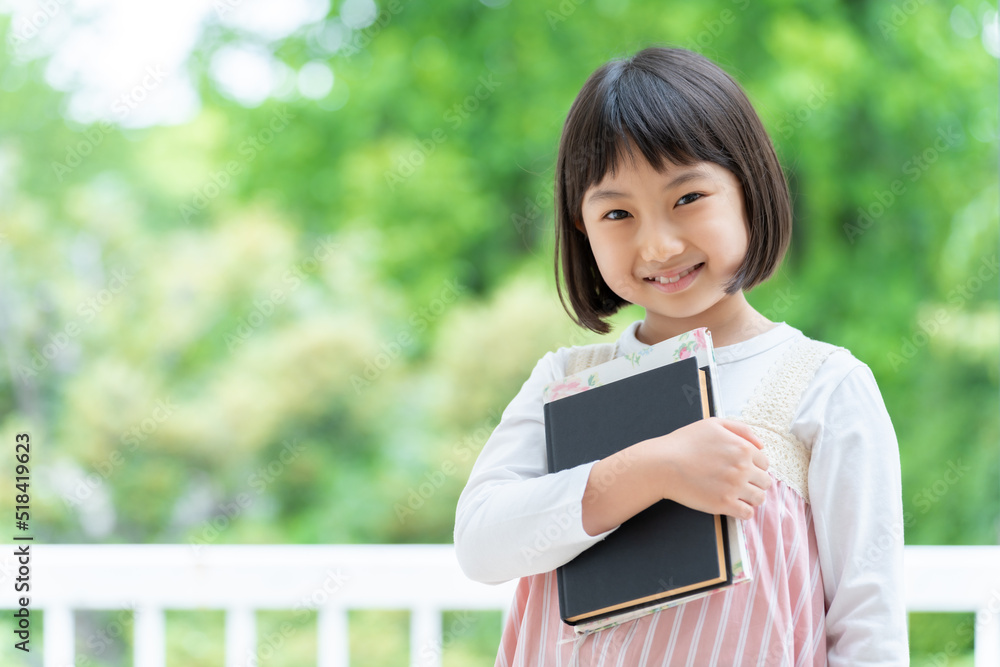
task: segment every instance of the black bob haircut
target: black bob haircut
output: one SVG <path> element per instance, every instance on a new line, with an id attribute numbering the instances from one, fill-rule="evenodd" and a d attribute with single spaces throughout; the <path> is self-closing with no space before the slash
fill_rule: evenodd
<path id="1" fill-rule="evenodd" d="M 628 58 L 607 62 L 589 77 L 569 110 L 560 142 L 555 179 L 556 282 L 561 302 L 577 325 L 605 334 L 611 329 L 605 319 L 627 303 L 606 284 L 600 273 L 582 226 L 582 201 L 586 191 L 618 168 L 625 156 L 635 160 L 634 150 L 660 171 L 668 164 L 687 165 L 707 160 L 732 172 L 741 184 L 748 227 L 748 252 L 726 289 L 727 294 L 749 289 L 767 279 L 779 266 L 791 237 L 792 213 L 787 183 L 771 142 L 757 114 L 740 86 L 715 63 L 696 53 L 678 48 L 649 47 Z"/>

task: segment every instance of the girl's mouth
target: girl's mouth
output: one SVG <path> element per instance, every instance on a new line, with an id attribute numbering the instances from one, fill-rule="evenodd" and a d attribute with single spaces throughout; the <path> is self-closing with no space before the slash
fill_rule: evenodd
<path id="1" fill-rule="evenodd" d="M 687 269 L 673 276 L 657 276 L 644 278 L 644 281 L 651 284 L 658 289 L 670 293 L 684 289 L 696 278 L 700 271 L 704 266 L 704 261 Z"/>

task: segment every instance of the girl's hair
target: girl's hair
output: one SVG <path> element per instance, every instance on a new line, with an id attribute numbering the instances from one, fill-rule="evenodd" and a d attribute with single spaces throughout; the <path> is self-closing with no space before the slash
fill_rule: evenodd
<path id="1" fill-rule="evenodd" d="M 667 165 L 688 165 L 707 160 L 731 171 L 742 185 L 749 240 L 747 255 L 725 290 L 729 294 L 749 289 L 767 279 L 779 265 L 791 236 L 791 207 L 787 184 L 769 137 L 744 92 L 732 78 L 707 58 L 683 49 L 649 47 L 628 58 L 609 62 L 590 75 L 569 111 L 560 142 L 555 182 L 556 230 L 556 281 L 562 304 L 577 324 L 602 334 L 611 330 L 605 319 L 627 303 L 603 281 L 582 226 L 582 200 L 587 189 L 599 183 L 609 171 L 613 174 L 626 156 L 635 160 L 635 148 L 659 171 Z M 560 264 L 565 290 L 560 284 Z M 567 292 L 572 310 L 565 304 Z"/>

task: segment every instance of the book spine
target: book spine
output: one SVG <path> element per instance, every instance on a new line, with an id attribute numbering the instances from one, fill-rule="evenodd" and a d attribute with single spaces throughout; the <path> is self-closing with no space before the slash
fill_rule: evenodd
<path id="1" fill-rule="evenodd" d="M 543 407 L 543 413 L 544 427 L 546 439 L 546 452 L 548 467 L 548 472 L 551 473 L 558 471 L 555 466 L 554 453 L 552 445 L 553 439 L 553 435 L 551 431 L 550 404 L 546 403 Z"/>
<path id="2" fill-rule="evenodd" d="M 564 580 L 564 567 L 560 567 L 556 569 L 558 602 L 560 611 L 560 618 L 566 623 L 570 625 L 575 625 L 575 623 L 571 623 L 565 620 L 568 615 L 569 606 L 566 597 L 566 584 Z"/>
<path id="3" fill-rule="evenodd" d="M 709 392 L 711 399 L 712 416 L 724 417 L 724 408 L 721 401 L 721 394 L 718 381 L 718 371 L 715 360 L 714 351 L 709 355 L 708 364 L 708 376 Z"/>

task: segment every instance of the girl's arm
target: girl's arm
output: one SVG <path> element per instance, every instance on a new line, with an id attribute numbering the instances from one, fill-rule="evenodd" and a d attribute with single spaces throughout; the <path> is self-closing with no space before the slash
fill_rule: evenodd
<path id="1" fill-rule="evenodd" d="M 593 463 L 548 475 L 543 415 L 542 388 L 550 381 L 563 377 L 569 350 L 561 349 L 543 357 L 504 412 L 500 422 L 481 451 L 458 502 L 454 536 L 458 561 L 467 577 L 486 583 L 499 583 L 520 577 L 549 571 L 567 562 L 611 532 L 590 535 L 582 527 L 582 500 Z"/>
<path id="2" fill-rule="evenodd" d="M 908 664 L 908 648 L 903 576 L 903 519 L 898 446 L 893 428 L 871 370 L 857 361 L 855 366 L 831 392 L 828 401 L 802 401 L 823 410 L 805 420 L 819 425 L 809 467 L 809 489 L 827 607 L 826 621 L 828 656 L 830 666 L 897 665 Z"/>
<path id="3" fill-rule="evenodd" d="M 761 444 L 747 425 L 735 420 L 713 418 L 700 421 L 663 436 L 638 443 L 598 462 L 591 470 L 583 502 L 583 527 L 590 534 L 596 534 L 614 527 L 660 500 L 666 498 L 701 511 L 747 519 L 753 517 L 753 508 L 763 502 L 772 480 L 766 472 L 768 465 L 766 456 L 761 450 Z"/>

